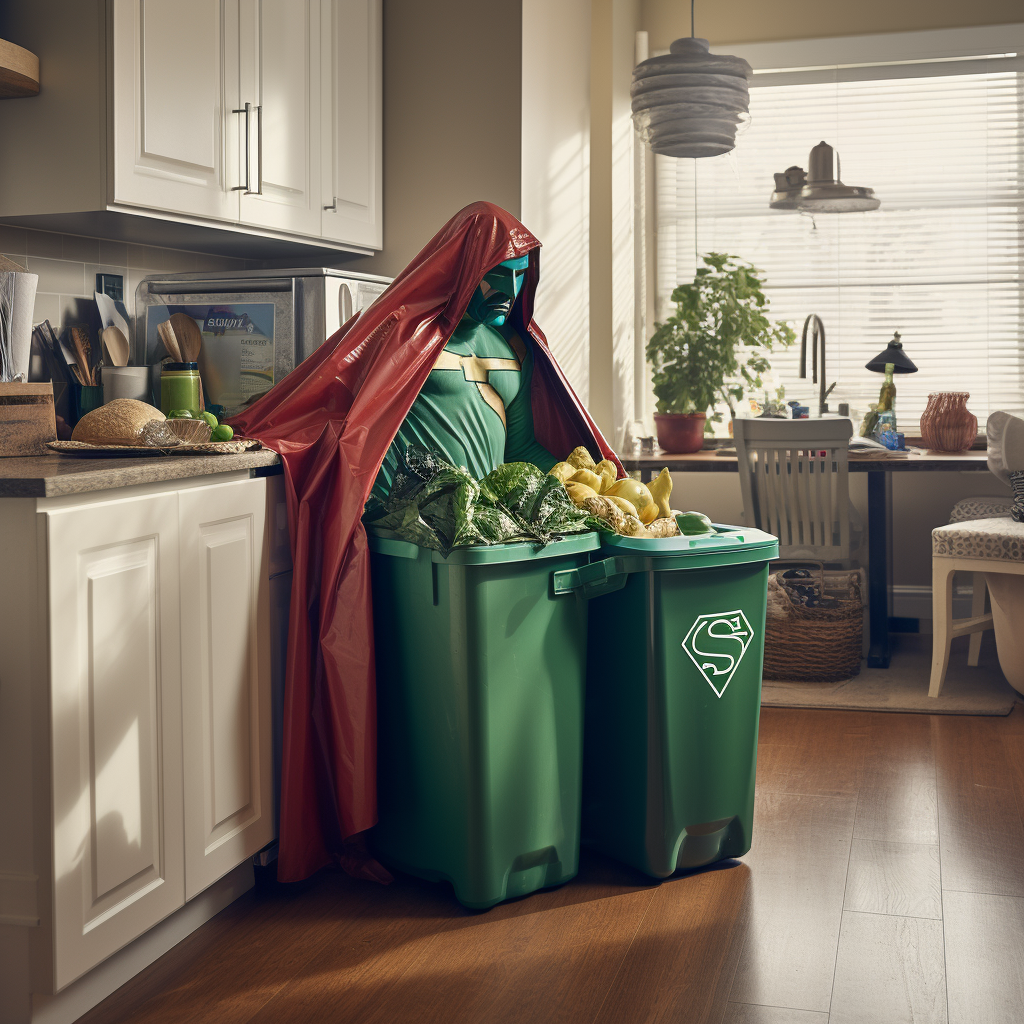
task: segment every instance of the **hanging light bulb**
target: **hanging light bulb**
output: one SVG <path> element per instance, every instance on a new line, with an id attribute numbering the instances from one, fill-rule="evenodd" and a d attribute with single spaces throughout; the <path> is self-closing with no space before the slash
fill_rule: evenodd
<path id="1" fill-rule="evenodd" d="M 805 181 L 803 169 L 793 166 L 782 174 L 775 174 L 775 189 L 768 205 L 774 209 L 791 209 L 811 213 L 837 213 L 867 211 L 876 209 L 881 205 L 871 188 L 845 185 L 833 171 L 833 156 L 839 162 L 832 147 L 823 141 L 813 148 L 809 156 L 809 170 Z"/>
<path id="2" fill-rule="evenodd" d="M 631 90 L 633 119 L 637 134 L 658 154 L 675 157 L 709 157 L 729 152 L 734 148 L 737 126 L 746 118 L 749 108 L 749 80 L 753 72 L 748 62 L 735 56 L 710 54 L 708 41 L 691 36 L 673 41 L 668 55 L 651 57 L 635 67 Z M 693 25 L 693 4 L 691 0 L 691 29 Z"/>

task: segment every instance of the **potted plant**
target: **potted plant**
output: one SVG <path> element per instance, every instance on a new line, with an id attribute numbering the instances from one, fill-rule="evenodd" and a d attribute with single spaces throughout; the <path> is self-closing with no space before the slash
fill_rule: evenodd
<path id="1" fill-rule="evenodd" d="M 762 273 L 750 264 L 727 254 L 711 253 L 704 255 L 692 283 L 678 285 L 670 297 L 677 311 L 657 327 L 647 346 L 647 356 L 653 368 L 653 389 L 658 401 L 655 419 L 659 445 L 668 452 L 690 453 L 702 448 L 704 431 L 721 420 L 721 413 L 714 413 L 709 423 L 707 412 L 721 399 L 735 415 L 735 404 L 747 389 L 761 390 L 761 375 L 771 368 L 766 353 L 777 347 L 788 347 L 795 339 L 795 333 L 784 321 L 771 322 L 766 315 L 769 303 L 762 290 Z"/>

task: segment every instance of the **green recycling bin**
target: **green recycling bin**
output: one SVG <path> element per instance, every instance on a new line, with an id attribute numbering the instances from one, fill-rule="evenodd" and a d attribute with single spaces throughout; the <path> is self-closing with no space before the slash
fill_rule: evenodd
<path id="1" fill-rule="evenodd" d="M 373 848 L 384 864 L 427 879 L 450 881 L 461 904 L 479 909 L 572 879 L 578 869 L 582 741 L 588 610 L 586 602 L 567 585 L 554 592 L 553 575 L 585 567 L 601 544 L 593 532 L 569 537 L 540 548 L 522 543 L 456 549 L 447 557 L 380 532 L 370 534 L 377 684 L 379 822 L 372 834 Z"/>
<path id="2" fill-rule="evenodd" d="M 717 526 L 713 534 L 662 539 L 604 538 L 602 552 L 589 566 L 559 573 L 554 586 L 589 596 L 589 650 L 585 722 L 582 842 L 657 878 L 747 853 L 751 844 L 758 724 L 769 560 L 778 556 L 778 539 L 758 530 Z"/>

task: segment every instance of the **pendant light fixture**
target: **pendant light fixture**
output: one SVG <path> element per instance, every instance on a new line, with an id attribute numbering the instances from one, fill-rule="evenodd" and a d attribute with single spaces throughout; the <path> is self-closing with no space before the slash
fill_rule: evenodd
<path id="1" fill-rule="evenodd" d="M 748 62 L 738 57 L 710 53 L 708 40 L 694 37 L 694 0 L 691 0 L 691 38 L 676 39 L 671 45 L 669 54 L 650 58 L 636 65 L 631 89 L 633 120 L 638 135 L 657 154 L 675 157 L 710 157 L 729 152 L 734 148 L 737 126 L 746 118 L 749 108 L 749 80 L 753 72 Z"/>
<path id="2" fill-rule="evenodd" d="M 775 189 L 769 203 L 770 209 L 795 210 L 811 213 L 841 213 L 875 210 L 881 205 L 871 188 L 843 184 L 838 173 L 833 171 L 833 158 L 838 165 L 838 157 L 831 146 L 823 141 L 811 150 L 808 161 L 810 170 L 806 176 L 801 167 L 791 167 L 781 174 L 775 174 Z"/>

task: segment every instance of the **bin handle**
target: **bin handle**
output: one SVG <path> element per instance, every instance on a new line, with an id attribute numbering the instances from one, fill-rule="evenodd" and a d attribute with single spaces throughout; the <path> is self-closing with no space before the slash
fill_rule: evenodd
<path id="1" fill-rule="evenodd" d="M 557 595 L 575 593 L 586 600 L 622 589 L 627 581 L 629 575 L 620 568 L 619 559 L 612 557 L 573 569 L 552 571 L 553 593 Z"/>

